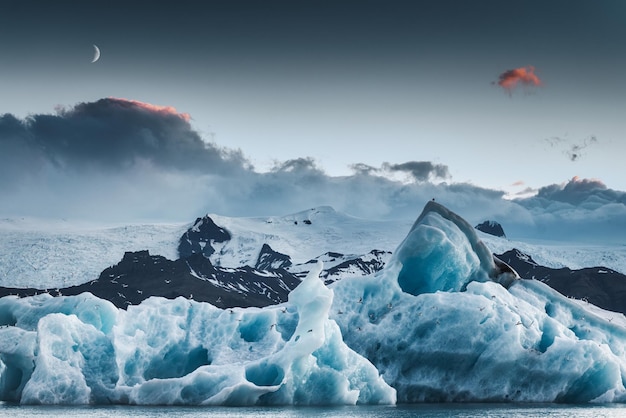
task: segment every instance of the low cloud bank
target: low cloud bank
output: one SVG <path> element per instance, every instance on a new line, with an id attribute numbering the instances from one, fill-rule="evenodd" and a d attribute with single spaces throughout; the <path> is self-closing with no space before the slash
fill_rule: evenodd
<path id="1" fill-rule="evenodd" d="M 506 201 L 503 192 L 468 184 L 448 183 L 450 176 L 448 166 L 427 161 L 387 162 L 378 167 L 357 163 L 352 165 L 353 174 L 346 176 L 329 176 L 313 159 L 306 157 L 279 162 L 267 173 L 258 173 L 241 151 L 224 148 L 203 139 L 189 124 L 189 115 L 178 113 L 175 109 L 122 99 L 108 98 L 59 110 L 53 115 L 33 115 L 21 120 L 10 114 L 0 115 L 0 217 L 30 216 L 88 220 L 102 222 L 189 221 L 204 213 L 218 213 L 230 216 L 257 216 L 285 214 L 321 205 L 329 205 L 355 216 L 376 219 L 402 218 L 409 220 L 415 219 L 427 201 L 434 198 L 474 223 L 493 218 L 504 224 L 508 237 L 529 236 L 543 238 L 555 233 L 573 239 L 591 233 L 616 240 L 626 226 L 626 193 L 609 189 L 598 180 L 574 179 L 562 185 L 551 185 L 540 189 L 535 197 Z M 406 176 L 402 181 L 396 180 L 397 174 Z"/>
<path id="2" fill-rule="evenodd" d="M 626 193 L 608 188 L 602 181 L 595 179 L 582 179 L 575 177 L 562 184 L 554 184 L 540 188 L 535 196 L 514 201 L 529 212 L 533 220 L 533 227 L 520 235 L 552 240 L 556 237 L 561 240 L 606 242 L 621 243 L 626 244 Z"/>

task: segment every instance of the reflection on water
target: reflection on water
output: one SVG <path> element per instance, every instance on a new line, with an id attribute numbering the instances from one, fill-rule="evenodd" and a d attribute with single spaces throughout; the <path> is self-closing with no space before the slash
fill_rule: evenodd
<path id="1" fill-rule="evenodd" d="M 0 416 L 9 416 L 13 418 L 61 416 L 70 418 L 77 417 L 109 418 L 126 417 L 167 417 L 204 418 L 208 417 L 223 418 L 248 417 L 279 417 L 294 418 L 298 417 L 335 418 L 351 417 L 368 418 L 405 418 L 410 417 L 441 418 L 445 417 L 458 418 L 482 417 L 493 418 L 504 417 L 508 418 L 537 417 L 564 418 L 577 417 L 588 418 L 616 418 L 626 416 L 626 405 L 616 404 L 587 405 L 533 404 L 428 404 L 385 406 L 305 407 L 155 407 L 133 406 L 23 406 L 0 402 Z"/>

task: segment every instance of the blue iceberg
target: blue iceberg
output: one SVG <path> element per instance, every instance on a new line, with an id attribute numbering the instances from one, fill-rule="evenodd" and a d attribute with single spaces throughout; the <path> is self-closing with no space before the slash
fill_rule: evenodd
<path id="1" fill-rule="evenodd" d="M 384 404 L 433 401 L 622 402 L 626 401 L 626 320 L 581 301 L 568 299 L 540 282 L 520 279 L 509 267 L 495 258 L 466 221 L 437 203 L 429 202 L 383 271 L 363 278 L 344 279 L 327 288 L 318 277 L 322 267 L 320 262 L 291 294 L 287 303 L 268 308 L 224 309 L 182 298 L 171 300 L 151 298 L 124 311 L 88 293 L 77 296 L 54 298 L 46 294 L 28 298 L 7 297 L 0 299 L 0 398 L 30 404 L 255 405 Z"/>
<path id="2" fill-rule="evenodd" d="M 520 279 L 505 264 L 494 258 L 467 222 L 437 203 L 430 201 L 384 270 L 364 279 L 338 282 L 334 287 L 335 301 L 332 316 L 340 326 L 346 343 L 373 363 L 388 383 L 396 389 L 399 402 L 431 402 L 454 401 L 490 402 L 621 402 L 625 401 L 626 357 L 626 329 L 622 315 L 602 310 L 581 301 L 568 299 L 541 282 Z M 619 315 L 622 323 L 612 320 Z"/>
<path id="3" fill-rule="evenodd" d="M 343 341 L 338 325 L 329 316 L 334 294 L 319 278 L 322 267 L 321 262 L 290 295 L 287 303 L 276 307 L 221 310 L 211 305 L 180 298 L 173 300 L 152 297 L 138 306 L 129 306 L 127 311 L 117 309 L 110 303 L 87 293 L 78 296 L 53 298 L 46 294 L 28 298 L 4 297 L 0 302 L 0 394 L 2 399 L 29 404 L 89 404 L 110 403 L 156 405 L 238 405 L 387 404 L 396 402 L 396 391 L 383 381 L 375 367 L 366 359 L 349 348 Z"/>

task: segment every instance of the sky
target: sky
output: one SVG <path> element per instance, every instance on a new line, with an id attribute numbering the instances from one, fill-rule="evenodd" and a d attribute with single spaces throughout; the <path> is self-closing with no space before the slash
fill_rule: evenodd
<path id="1" fill-rule="evenodd" d="M 499 1 L 194 1 L 162 2 L 4 0 L 0 4 L 0 153 L 1 216 L 49 216 L 123 219 L 187 219 L 206 211 L 238 216 L 279 214 L 325 203 L 364 217 L 413 217 L 427 199 L 437 196 L 472 219 L 492 215 L 541 229 L 539 219 L 592 218 L 623 222 L 625 179 L 622 159 L 626 152 L 626 79 L 622 73 L 626 65 L 626 3 L 620 0 L 503 2 Z M 92 64 L 95 44 L 102 53 Z"/>

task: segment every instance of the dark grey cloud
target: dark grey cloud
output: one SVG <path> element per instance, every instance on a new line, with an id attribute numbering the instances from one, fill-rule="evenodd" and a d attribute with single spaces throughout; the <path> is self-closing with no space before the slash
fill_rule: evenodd
<path id="1" fill-rule="evenodd" d="M 354 173 L 359 174 L 372 174 L 376 173 L 380 171 L 381 170 L 377 168 L 364 163 L 354 163 L 356 164 L 351 164 L 349 167 Z"/>
<path id="2" fill-rule="evenodd" d="M 436 164 L 429 161 L 410 161 L 402 163 L 397 163 L 393 164 L 385 161 L 380 167 L 376 167 L 362 163 L 356 163 L 349 166 L 355 174 L 365 174 L 372 175 L 376 174 L 383 175 L 391 173 L 400 172 L 409 174 L 413 180 L 420 182 L 424 182 L 432 180 L 445 180 L 451 177 L 447 166 L 442 164 Z"/>
<path id="3" fill-rule="evenodd" d="M 383 163 L 383 169 L 393 172 L 397 172 L 397 171 L 409 173 L 416 181 L 428 181 L 432 179 L 440 179 L 444 180 L 450 178 L 450 174 L 447 165 L 437 164 L 427 161 L 411 161 L 399 164 Z"/>
<path id="4" fill-rule="evenodd" d="M 514 200 L 532 215 L 534 228 L 530 228 L 525 233 L 546 239 L 567 238 L 574 240 L 624 242 L 624 231 L 626 231 L 626 193 L 608 188 L 602 181 L 595 179 L 582 179 L 575 177 L 563 184 L 555 184 L 541 187 L 535 196 Z"/>
<path id="5" fill-rule="evenodd" d="M 128 219 L 169 219 L 193 216 L 211 200 L 220 198 L 208 185 L 220 183 L 220 179 L 236 178 L 252 171 L 251 166 L 240 151 L 225 149 L 204 140 L 190 127 L 188 115 L 182 114 L 170 107 L 157 106 L 130 100 L 109 98 L 57 110 L 55 114 L 36 114 L 20 120 L 10 114 L 0 115 L 0 214 L 8 216 L 31 216 L 74 217 L 123 220 Z"/>
<path id="6" fill-rule="evenodd" d="M 69 109 L 60 109 L 53 115 L 43 114 L 30 116 L 22 121 L 8 114 L 0 117 L 0 163 L 21 158 L 26 151 L 39 164 L 47 164 L 69 170 L 83 170 L 87 168 L 116 171 L 122 169 L 129 169 L 137 164 L 148 163 L 161 168 L 210 173 L 241 170 L 247 163 L 239 151 L 226 150 L 204 141 L 190 126 L 187 115 L 177 113 L 174 108 L 156 106 L 130 100 L 107 98 L 95 102 L 81 103 Z"/>
<path id="7" fill-rule="evenodd" d="M 614 203 L 626 204 L 626 193 L 608 188 L 601 180 L 595 179 L 583 179 L 575 177 L 564 184 L 559 185 L 555 184 L 540 188 L 535 198 L 537 200 L 554 201 L 567 203 L 578 206 L 591 203 L 599 203 L 603 204 Z"/>
<path id="8" fill-rule="evenodd" d="M 292 159 L 281 162 L 275 162 L 274 166 L 273 166 L 271 171 L 277 173 L 284 172 L 307 173 L 322 174 L 323 172 L 316 164 L 314 159 L 310 157 Z"/>

